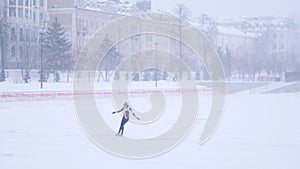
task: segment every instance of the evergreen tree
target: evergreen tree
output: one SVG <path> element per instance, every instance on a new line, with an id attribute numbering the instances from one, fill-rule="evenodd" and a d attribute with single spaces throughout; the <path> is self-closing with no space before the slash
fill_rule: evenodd
<path id="1" fill-rule="evenodd" d="M 109 48 L 111 48 L 107 54 L 103 57 L 104 56 L 99 56 L 100 58 L 104 57 L 103 58 L 101 61 L 101 62 L 99 69 L 101 75 L 103 70 L 105 72 L 105 76 L 103 76 L 105 81 L 109 81 L 110 72 L 115 70 L 118 64 L 120 63 L 121 59 L 121 55 L 115 46 L 113 46 L 113 43 L 109 38 L 107 33 L 106 36 L 102 43 L 101 44 L 100 48 L 104 51 Z M 114 47 L 111 47 L 112 46 Z"/>
<path id="2" fill-rule="evenodd" d="M 224 51 L 220 48 L 222 47 L 218 47 L 217 52 L 222 62 L 224 69 L 225 73 L 224 71 L 226 77 L 227 77 L 228 80 L 230 80 L 231 68 L 231 53 L 228 47 L 226 47 L 226 51 Z"/>
<path id="3" fill-rule="evenodd" d="M 70 73 L 73 69 L 75 64 L 75 57 L 74 53 L 69 51 L 70 52 L 66 52 L 64 56 L 63 58 L 62 56 L 61 67 L 61 71 L 67 72 L 67 82 L 69 82 L 70 74 Z"/>
<path id="4" fill-rule="evenodd" d="M 156 69 L 153 69 L 152 72 L 152 77 L 151 77 L 153 81 L 157 80 L 161 80 L 162 78 L 162 71 L 158 69 L 156 72 Z"/>
<path id="5" fill-rule="evenodd" d="M 70 68 L 73 63 L 72 54 L 71 55 L 69 51 L 70 51 L 71 45 L 69 41 L 67 39 L 63 27 L 58 21 L 56 17 L 55 20 L 48 29 L 46 33 L 45 42 L 46 49 L 45 56 L 45 68 L 51 73 L 53 73 L 54 77 L 54 81 L 57 82 L 61 79 L 60 78 L 59 72 Z"/>
<path id="6" fill-rule="evenodd" d="M 118 71 L 116 71 L 114 76 L 114 80 L 120 80 L 120 72 Z"/>
<path id="7" fill-rule="evenodd" d="M 139 72 L 135 73 L 132 73 L 133 80 L 136 81 L 140 81 L 140 76 Z"/>
<path id="8" fill-rule="evenodd" d="M 200 72 L 198 70 L 195 75 L 195 80 L 200 80 Z"/>
<path id="9" fill-rule="evenodd" d="M 150 81 L 152 79 L 152 75 L 151 70 L 146 70 L 144 71 L 143 72 L 143 79 L 141 80 L 146 81 Z"/>
<path id="10" fill-rule="evenodd" d="M 162 79 L 165 80 L 167 80 L 168 76 L 168 73 L 165 71 L 163 71 L 163 75 Z"/>

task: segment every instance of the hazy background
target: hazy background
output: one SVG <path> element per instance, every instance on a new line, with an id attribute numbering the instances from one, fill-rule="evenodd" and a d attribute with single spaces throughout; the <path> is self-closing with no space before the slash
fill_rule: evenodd
<path id="1" fill-rule="evenodd" d="M 210 16 L 230 16 L 228 17 L 237 16 L 235 17 L 244 16 L 272 16 L 295 17 L 300 18 L 300 12 L 299 8 L 300 4 L 299 0 L 152 0 L 153 10 L 157 10 L 172 11 L 173 7 L 178 3 L 182 3 L 186 6 L 191 9 L 193 16 L 201 16 L 202 13 L 208 14 Z M 133 3 L 137 0 L 127 0 Z"/>

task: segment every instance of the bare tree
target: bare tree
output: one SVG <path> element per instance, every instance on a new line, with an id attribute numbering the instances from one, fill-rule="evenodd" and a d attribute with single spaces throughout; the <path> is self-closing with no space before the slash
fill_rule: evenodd
<path id="1" fill-rule="evenodd" d="M 285 61 L 284 59 L 285 67 L 285 71 L 291 71 L 300 72 L 300 48 L 298 47 L 299 45 L 300 33 L 297 31 L 291 31 L 292 32 L 289 32 L 288 42 L 287 40 L 288 48 L 287 52 L 285 55 Z"/>
<path id="2" fill-rule="evenodd" d="M 233 54 L 232 52 L 231 60 L 232 66 L 232 70 L 237 72 L 238 76 L 238 79 L 241 80 L 246 81 L 245 76 L 249 71 L 249 63 L 248 59 L 249 55 L 248 49 L 249 49 L 246 45 L 242 45 L 244 46 L 240 46 Z"/>
<path id="3" fill-rule="evenodd" d="M 175 8 L 174 7 L 173 11 L 175 15 L 175 16 L 179 18 L 179 39 L 180 37 L 179 42 L 179 56 L 181 60 L 183 56 L 182 41 L 182 32 L 183 24 L 183 20 L 188 20 L 191 15 L 190 9 L 188 9 L 184 4 L 178 3 L 180 4 L 177 4 Z M 179 79 L 183 78 L 182 77 L 182 73 L 180 69 L 179 76 L 180 76 Z"/>
<path id="4" fill-rule="evenodd" d="M 192 15 L 190 9 L 183 4 L 179 3 L 179 5 L 178 3 L 174 9 L 173 7 L 173 12 L 175 15 L 177 17 L 184 20 L 188 20 Z"/>

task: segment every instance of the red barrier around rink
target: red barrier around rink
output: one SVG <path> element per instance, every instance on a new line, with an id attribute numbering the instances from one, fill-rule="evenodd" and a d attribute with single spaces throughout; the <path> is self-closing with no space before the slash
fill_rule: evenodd
<path id="1" fill-rule="evenodd" d="M 219 89 L 218 90 L 214 89 L 182 89 L 184 90 L 176 89 L 161 89 L 157 90 L 151 89 L 136 89 L 134 90 L 131 89 L 127 90 L 115 90 L 111 91 L 107 90 L 82 91 L 54 91 L 28 92 L 24 91 L 20 92 L 0 92 L 0 101 L 23 101 L 32 100 L 65 99 L 72 99 L 75 97 L 73 96 L 78 96 L 91 95 L 97 97 L 108 97 L 114 95 L 133 95 L 140 96 L 157 92 L 161 92 L 167 94 L 177 94 L 184 93 L 197 92 L 200 94 L 209 94 L 213 92 L 219 92 L 224 94 L 225 90 Z"/>

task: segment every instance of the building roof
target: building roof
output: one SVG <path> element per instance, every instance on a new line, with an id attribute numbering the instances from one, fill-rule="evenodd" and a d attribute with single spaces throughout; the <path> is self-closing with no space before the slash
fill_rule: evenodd
<path id="1" fill-rule="evenodd" d="M 86 8 L 88 9 L 100 11 L 111 12 L 124 15 L 132 13 L 135 9 L 135 5 L 131 3 L 128 1 L 110 0 L 85 0 L 84 2 L 84 6 L 81 8 Z"/>
<path id="2" fill-rule="evenodd" d="M 240 31 L 240 30 L 233 27 L 219 26 L 215 27 L 217 28 L 217 30 L 220 34 L 224 34 L 228 35 L 237 36 L 248 38 L 255 38 L 259 35 L 257 33 L 253 33 L 245 32 Z"/>

